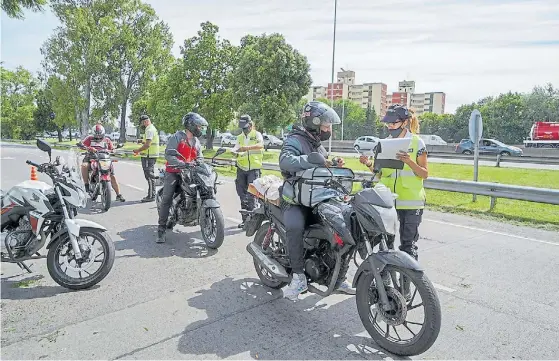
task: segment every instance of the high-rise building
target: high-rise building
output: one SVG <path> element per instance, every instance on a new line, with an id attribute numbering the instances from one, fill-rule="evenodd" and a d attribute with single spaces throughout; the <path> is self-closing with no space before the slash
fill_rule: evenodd
<path id="1" fill-rule="evenodd" d="M 398 92 L 405 93 L 415 93 L 415 81 L 408 81 L 404 80 L 399 82 Z"/>
<path id="2" fill-rule="evenodd" d="M 441 92 L 430 92 L 428 93 L 420 94 L 418 93 L 412 94 L 411 101 L 411 107 L 417 115 L 419 115 L 425 112 L 430 112 L 438 114 L 444 114 L 445 102 L 445 93 Z"/>

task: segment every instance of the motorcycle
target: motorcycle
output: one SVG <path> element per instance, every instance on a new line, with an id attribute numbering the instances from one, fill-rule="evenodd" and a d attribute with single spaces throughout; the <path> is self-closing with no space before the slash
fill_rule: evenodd
<path id="1" fill-rule="evenodd" d="M 213 167 L 220 165 L 215 162 L 215 157 L 225 152 L 225 148 L 220 148 L 216 153 L 212 159 L 212 165 L 202 162 L 190 162 L 185 163 L 185 168 L 180 168 L 181 183 L 175 192 L 169 212 L 169 217 L 167 223 L 167 229 L 171 229 L 177 224 L 187 227 L 200 225 L 202 236 L 206 244 L 210 248 L 217 249 L 222 245 L 224 238 L 224 218 L 219 204 L 215 197 L 217 190 L 217 185 L 222 183 L 217 181 L 217 174 Z M 158 212 L 159 212 L 164 187 L 160 187 L 156 193 L 156 201 Z M 183 158 L 186 162 L 186 160 L 176 149 L 167 149 L 166 154 Z M 163 179 L 165 173 L 160 171 L 159 179 Z"/>
<path id="2" fill-rule="evenodd" d="M 352 195 L 353 183 L 358 182 L 349 168 L 324 168 L 325 158 L 319 153 L 310 154 L 307 160 L 318 167 L 298 173 L 298 198 L 309 193 L 309 204 L 314 210 L 304 234 L 305 268 L 309 291 L 325 297 L 333 293 L 344 280 L 352 257 L 357 266 L 357 253 L 363 261 L 358 267 L 352 283 L 356 290 L 356 305 L 362 323 L 375 342 L 382 348 L 394 354 L 402 356 L 418 355 L 429 349 L 437 339 L 441 325 L 441 310 L 437 292 L 418 262 L 405 252 L 392 249 L 397 227 L 397 214 L 394 204 L 395 195 L 385 186 L 379 183 L 372 188 L 366 188 Z M 252 255 L 256 272 L 263 284 L 271 288 L 278 289 L 291 282 L 291 270 L 286 245 L 287 241 L 282 209 L 273 203 L 257 198 L 262 207 L 248 213 L 246 235 L 255 239 L 247 245 L 246 250 Z M 410 319 L 412 311 L 421 307 L 424 311 L 425 318 L 423 323 Z M 373 180 L 381 167 L 375 155 L 375 170 Z M 423 302 L 413 304 L 418 293 Z M 327 287 L 323 291 L 311 283 Z M 412 336 L 409 340 L 403 340 L 404 334 Z M 412 283 L 416 290 L 411 292 Z M 420 326 L 420 330 L 411 330 Z M 402 328 L 399 334 L 397 328 Z"/>
<path id="3" fill-rule="evenodd" d="M 51 147 L 45 142 L 38 138 L 36 147 L 49 154 L 49 163 L 39 164 L 27 160 L 26 163 L 36 168 L 38 172 L 48 175 L 53 182 L 53 186 L 41 181 L 27 180 L 13 187 L 6 193 L 1 193 L 1 262 L 15 263 L 28 272 L 32 272 L 24 261 L 46 258 L 47 268 L 50 275 L 56 283 L 66 288 L 76 290 L 89 288 L 103 280 L 110 272 L 114 262 L 115 248 L 107 229 L 101 225 L 87 220 L 74 218 L 74 209 L 86 207 L 87 198 L 77 163 L 71 167 L 63 164 L 61 172 L 57 167 L 61 165 L 60 156 L 53 163 Z M 102 253 L 96 256 L 92 255 L 92 246 L 97 241 L 102 246 Z M 38 252 L 46 245 L 48 252 L 46 257 Z M 90 272 L 96 264 L 101 264 L 96 271 Z M 69 270 L 74 272 L 74 276 L 67 274 Z"/>
<path id="4" fill-rule="evenodd" d="M 110 151 L 106 150 L 97 150 L 93 148 L 89 148 L 80 143 L 75 144 L 81 149 L 86 150 L 88 152 L 81 155 L 89 155 L 90 170 L 89 173 L 89 194 L 93 202 L 95 202 L 98 196 L 101 195 L 101 203 L 104 211 L 108 211 L 111 205 L 112 198 L 111 183 L 111 173 L 113 170 L 113 164 L 119 160 L 110 158 Z M 117 144 L 116 149 L 123 147 L 123 144 Z"/>

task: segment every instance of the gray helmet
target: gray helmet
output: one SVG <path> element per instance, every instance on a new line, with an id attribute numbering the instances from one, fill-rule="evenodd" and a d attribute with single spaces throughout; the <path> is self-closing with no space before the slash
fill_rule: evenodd
<path id="1" fill-rule="evenodd" d="M 250 115 L 247 114 L 240 116 L 238 124 L 239 128 L 244 129 L 248 127 L 248 126 L 252 124 L 252 121 Z"/>
<path id="2" fill-rule="evenodd" d="M 302 115 L 301 116 L 302 125 L 311 133 L 318 133 L 321 125 L 336 124 L 341 124 L 341 121 L 337 113 L 329 106 L 324 103 L 317 101 L 310 101 L 304 106 Z"/>

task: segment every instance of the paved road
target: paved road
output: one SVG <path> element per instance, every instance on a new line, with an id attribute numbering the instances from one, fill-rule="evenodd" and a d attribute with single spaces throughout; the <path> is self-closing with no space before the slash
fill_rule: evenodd
<path id="1" fill-rule="evenodd" d="M 2 359 L 204 359 L 213 358 L 256 359 L 374 359 L 395 358 L 377 349 L 359 321 L 353 296 L 334 295 L 324 299 L 309 293 L 301 302 L 293 304 L 260 285 L 245 246 L 249 240 L 236 229 L 239 205 L 231 180 L 221 186 L 218 195 L 227 220 L 227 236 L 224 245 L 217 252 L 206 250 L 197 229 L 178 227 L 163 245 L 155 244 L 156 204 L 141 204 L 145 186 L 139 164 L 119 162 L 117 171 L 127 202 L 115 204 L 106 214 L 87 209 L 81 216 L 107 226 L 115 243 L 117 256 L 113 270 L 98 286 L 86 291 L 72 292 L 60 287 L 50 279 L 43 260 L 34 263 L 35 274 L 22 274 L 17 265 L 2 264 Z M 421 228 L 420 259 L 430 278 L 437 286 L 442 305 L 443 321 L 441 333 L 435 345 L 418 359 L 559 359 L 559 262 L 559 236 L 554 233 L 441 213 L 427 212 Z M 11 146 L 2 148 L 1 161 L 3 190 L 30 176 L 24 159 L 47 160 L 38 150 Z M 22 280 L 32 281 L 28 287 L 20 287 Z"/>

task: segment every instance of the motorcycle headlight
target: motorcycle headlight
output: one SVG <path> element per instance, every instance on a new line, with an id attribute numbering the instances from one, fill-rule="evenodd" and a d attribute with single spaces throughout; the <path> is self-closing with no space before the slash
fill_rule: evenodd
<path id="1" fill-rule="evenodd" d="M 78 188 L 77 191 L 79 200 L 78 205 L 78 207 L 83 208 L 85 208 L 87 204 L 87 196 L 84 190 L 80 188 Z"/>
<path id="2" fill-rule="evenodd" d="M 108 170 L 110 169 L 111 161 L 109 160 L 100 160 L 99 163 L 100 168 L 103 170 Z"/>
<path id="3" fill-rule="evenodd" d="M 198 175 L 201 180 L 208 186 L 212 186 L 212 188 L 214 184 L 216 179 L 216 174 L 214 173 L 209 175 L 201 174 L 199 173 Z"/>

